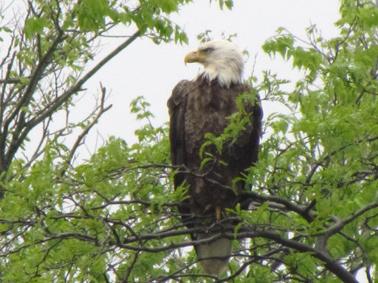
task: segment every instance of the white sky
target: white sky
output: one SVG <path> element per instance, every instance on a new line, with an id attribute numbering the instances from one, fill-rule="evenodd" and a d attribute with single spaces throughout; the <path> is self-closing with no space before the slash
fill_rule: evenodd
<path id="1" fill-rule="evenodd" d="M 262 70 L 270 69 L 286 77 L 296 78 L 289 64 L 277 59 L 271 60 L 262 53 L 261 46 L 265 40 L 274 35 L 278 27 L 284 27 L 300 37 L 305 37 L 305 28 L 315 23 L 326 38 L 336 35 L 336 29 L 333 23 L 338 19 L 338 0 L 332 0 L 236 0 L 232 11 L 220 11 L 216 5 L 202 0 L 186 6 L 182 8 L 179 14 L 173 16 L 174 20 L 183 27 L 189 37 L 189 45 L 181 46 L 172 43 L 156 45 L 147 39 L 139 39 L 117 56 L 94 77 L 89 82 L 87 96 L 92 99 L 91 93 L 95 93 L 100 81 L 108 88 L 110 95 L 107 102 L 113 104 L 113 108 L 103 116 L 96 129 L 87 140 L 87 148 L 93 152 L 95 144 L 100 145 L 104 139 L 110 136 L 116 136 L 124 139 L 128 142 L 135 142 L 134 131 L 138 125 L 133 116 L 129 114 L 129 105 L 131 100 L 140 95 L 145 97 L 151 104 L 151 109 L 156 118 L 156 125 L 168 121 L 168 114 L 166 103 L 175 84 L 182 79 L 193 79 L 198 73 L 201 66 L 194 64 L 184 66 L 183 59 L 185 54 L 198 46 L 196 35 L 207 30 L 213 30 L 212 35 L 215 39 L 220 37 L 222 33 L 229 34 L 238 33 L 234 41 L 242 48 L 249 51 L 250 57 L 246 65 L 245 72 L 246 77 L 251 74 L 255 55 L 257 55 L 255 70 L 255 75 L 259 75 Z M 106 52 L 116 45 L 114 39 L 111 44 L 105 42 L 101 49 Z M 280 111 L 280 109 L 271 109 L 272 105 L 264 105 L 265 118 L 270 111 Z M 85 111 L 84 107 L 89 107 L 90 103 L 85 102 L 80 105 L 79 111 Z M 102 137 L 96 142 L 98 134 Z"/>

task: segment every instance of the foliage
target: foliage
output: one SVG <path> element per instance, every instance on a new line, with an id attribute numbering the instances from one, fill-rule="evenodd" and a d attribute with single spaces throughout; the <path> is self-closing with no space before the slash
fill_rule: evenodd
<path id="1" fill-rule="evenodd" d="M 330 257 L 334 263 L 341 265 L 353 274 L 365 267 L 368 279 L 372 280 L 371 270 L 377 265 L 375 256 L 377 249 L 365 249 L 376 242 L 377 200 L 377 162 L 378 130 L 376 117 L 378 85 L 377 77 L 378 51 L 377 43 L 378 9 L 369 1 L 343 1 L 341 8 L 341 19 L 336 23 L 340 31 L 340 36 L 329 40 L 323 39 L 315 27 L 308 28 L 308 45 L 298 44 L 294 35 L 284 29 L 280 29 L 277 36 L 267 41 L 263 47 L 266 53 L 273 55 L 278 54 L 290 61 L 293 67 L 302 70 L 304 74 L 303 78 L 295 82 L 293 91 L 284 92 L 280 86 L 288 82 L 276 78 L 267 72 L 260 90 L 266 94 L 265 99 L 279 101 L 288 108 L 289 114 L 274 114 L 267 118 L 266 127 L 274 132 L 264 142 L 258 165 L 252 168 L 248 178 L 253 188 L 253 192 L 279 198 L 280 202 L 289 210 L 288 203 L 296 210 L 285 215 L 265 210 L 270 222 L 280 233 L 281 237 L 292 239 L 310 246 Z M 315 276 L 318 256 L 306 257 L 308 271 L 303 270 L 303 256 L 297 257 L 284 257 L 284 263 L 290 265 L 294 262 L 297 266 L 295 273 L 297 278 L 308 279 L 322 278 L 326 282 L 331 282 L 333 276 L 328 272 Z"/>
<path id="2" fill-rule="evenodd" d="M 148 282 L 152 274 L 159 274 L 163 258 L 171 253 L 169 251 L 152 255 L 140 253 L 139 248 L 150 250 L 158 249 L 163 242 L 158 240 L 150 241 L 139 239 L 138 235 L 151 234 L 177 225 L 177 219 L 164 217 L 172 213 L 173 203 L 182 197 L 183 191 L 173 191 L 169 182 L 167 168 L 161 164 L 167 164 L 168 150 L 166 128 L 153 129 L 147 124 L 139 132 L 139 143 L 130 146 L 120 139 L 112 138 L 87 162 L 70 169 L 62 177 L 60 165 L 55 163 L 59 156 L 59 144 L 49 143 L 42 159 L 33 164 L 26 176 L 22 166 L 10 167 L 15 176 L 6 184 L 7 193 L 1 207 L 2 219 L 8 220 L 2 224 L 2 232 L 14 236 L 10 244 L 4 246 L 2 252 L 8 254 L 7 260 L 2 261 L 2 273 L 6 282 L 23 282 L 32 279 L 38 282 L 64 281 L 75 282 L 103 282 L 106 278 L 115 277 L 124 280 Z M 129 275 L 128 266 L 138 258 L 138 263 Z M 22 267 L 25 272 L 21 274 L 17 271 Z M 114 275 L 106 275 L 111 271 Z M 137 102 L 144 103 L 140 98 Z"/>
<path id="3" fill-rule="evenodd" d="M 86 0 L 77 2 L 67 1 L 30 1 L 21 35 L 8 27 L 2 27 L 0 39 L 9 37 L 11 43 L 2 65 L 1 111 L 0 156 L 1 187 L 5 194 L 0 201 L 0 273 L 2 282 L 213 282 L 216 278 L 202 273 L 192 250 L 188 229 L 182 225 L 175 205 L 185 197 L 185 187 L 173 191 L 172 176 L 176 169 L 170 165 L 167 126 L 155 127 L 148 103 L 141 97 L 134 99 L 130 110 L 145 124 L 135 132 L 139 141 L 133 145 L 113 137 L 86 161 L 74 163 L 73 158 L 84 137 L 108 107 L 104 105 L 105 88 L 101 87 L 99 106 L 83 122 L 64 125 L 61 131 L 51 133 L 49 123 L 60 110 L 68 112 L 73 108 L 72 97 L 78 95 L 87 79 L 109 60 L 102 61 L 91 70 L 85 66 L 96 56 L 92 44 L 120 22 L 135 29 L 132 37 L 126 39 L 120 49 L 125 48 L 140 36 L 149 36 L 155 41 L 185 41 L 185 35 L 167 16 L 189 0 L 135 1 L 135 7 L 120 1 Z M 222 230 L 225 236 L 245 240 L 234 244 L 234 254 L 229 270 L 216 282 L 356 282 L 355 274 L 361 271 L 370 283 L 377 278 L 378 173 L 377 66 L 378 61 L 377 8 L 369 1 L 343 0 L 340 8 L 339 37 L 324 40 L 315 27 L 309 27 L 306 45 L 284 28 L 262 46 L 270 56 L 280 55 L 303 73 L 303 77 L 292 83 L 293 90 L 285 91 L 289 82 L 267 71 L 260 83 L 253 79 L 255 92 L 265 101 L 277 101 L 287 108 L 287 114 L 277 113 L 265 118 L 265 132 L 259 162 L 246 173 L 245 179 L 251 189 L 242 195 L 250 202 L 249 210 L 235 209 L 240 223 L 235 231 Z M 224 143 L 232 141 L 242 128 L 247 112 L 242 110 L 230 118 L 230 125 L 221 137 L 210 136 L 206 145 L 214 144 L 221 149 Z M 42 125 L 41 145 L 29 158 L 20 158 L 31 130 Z M 83 129 L 72 147 L 65 145 L 60 138 L 75 128 Z M 219 5 L 229 6 L 230 1 L 218 1 Z M 253 99 L 255 95 L 245 94 L 242 99 Z"/>
<path id="4" fill-rule="evenodd" d="M 176 12 L 181 6 L 191 2 L 187 0 L 137 1 L 126 4 L 122 1 L 115 0 L 51 1 L 36 0 L 19 3 L 20 19 L 10 19 L 6 9 L 0 12 L 0 17 L 7 25 L 0 23 L 0 37 L 3 42 L 0 48 L 4 50 L 0 63 L 2 71 L 1 87 L 0 132 L 0 172 L 4 174 L 17 156 L 23 154 L 27 156 L 27 166 L 31 165 L 43 152 L 48 140 L 55 140 L 84 128 L 83 134 L 79 135 L 69 157 L 73 158 L 77 148 L 89 130 L 109 107 L 104 104 L 105 88 L 101 86 L 101 93 L 95 110 L 88 114 L 87 118 L 78 122 L 71 118 L 70 114 L 74 106 L 73 99 L 82 93 L 84 84 L 106 63 L 140 37 L 148 37 L 155 42 L 172 41 L 184 44 L 187 40 L 185 33 L 169 19 L 169 14 Z M 103 58 L 96 58 L 97 47 L 104 36 L 112 36 L 121 25 L 128 36 L 124 36 L 124 42 Z M 65 115 L 66 124 L 52 126 L 54 117 Z M 38 136 L 36 145 L 28 142 L 31 133 Z M 24 151 L 27 144 L 28 151 Z M 34 149 L 34 154 L 29 153 Z"/>

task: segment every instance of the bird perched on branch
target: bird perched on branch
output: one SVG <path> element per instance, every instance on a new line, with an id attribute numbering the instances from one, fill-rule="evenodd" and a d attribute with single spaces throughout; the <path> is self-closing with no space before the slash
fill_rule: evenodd
<path id="1" fill-rule="evenodd" d="M 224 225 L 233 226 L 235 222 L 227 221 L 227 209 L 235 207 L 241 200 L 238 194 L 244 190 L 244 181 L 234 182 L 235 178 L 240 177 L 247 168 L 254 164 L 257 160 L 261 128 L 262 110 L 258 100 L 248 85 L 242 82 L 242 74 L 244 65 L 242 53 L 232 42 L 222 41 L 210 41 L 203 44 L 196 50 L 186 55 L 184 63 L 199 63 L 203 65 L 203 72 L 195 79 L 191 81 L 185 80 L 181 81 L 176 85 L 168 102 L 170 117 L 170 139 L 172 164 L 182 168 L 174 176 L 174 187 L 187 186 L 187 197 L 179 204 L 179 210 L 183 223 L 189 228 L 198 228 L 198 232 L 191 234 L 192 240 L 200 243 L 194 245 L 197 256 L 205 272 L 209 274 L 217 275 L 224 271 L 231 254 L 231 240 L 219 234 L 219 229 L 215 232 L 214 227 Z M 209 133 L 213 136 L 220 136 L 229 125 L 230 121 L 229 117 L 238 111 L 237 100 L 242 93 L 255 97 L 243 105 L 248 117 L 247 122 L 243 127 L 238 136 L 224 142 L 221 149 L 210 143 L 204 147 L 204 143 Z M 208 157 L 209 162 L 203 163 L 203 157 Z"/>

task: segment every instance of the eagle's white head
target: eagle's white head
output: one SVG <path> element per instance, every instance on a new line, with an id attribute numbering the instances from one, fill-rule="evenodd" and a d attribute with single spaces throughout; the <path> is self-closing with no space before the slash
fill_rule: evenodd
<path id="1" fill-rule="evenodd" d="M 242 74 L 244 65 L 242 52 L 240 50 L 235 44 L 225 40 L 218 40 L 216 41 L 211 41 L 203 43 L 197 50 L 189 53 L 185 58 L 185 63 L 191 63 L 195 62 L 200 63 L 204 66 L 204 70 L 203 75 L 207 77 L 210 81 L 216 78 L 221 86 L 228 87 L 233 83 L 237 83 L 241 82 Z"/>

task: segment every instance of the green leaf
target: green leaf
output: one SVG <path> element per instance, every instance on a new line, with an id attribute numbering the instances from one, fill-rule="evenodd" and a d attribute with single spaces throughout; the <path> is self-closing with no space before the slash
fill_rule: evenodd
<path id="1" fill-rule="evenodd" d="M 269 54 L 270 55 L 274 55 L 278 53 L 285 59 L 289 59 L 291 55 L 291 52 L 288 52 L 293 48 L 294 40 L 291 35 L 280 35 L 275 38 L 268 40 L 264 43 L 262 47 L 265 53 Z"/>
<path id="2" fill-rule="evenodd" d="M 78 13 L 79 27 L 84 31 L 95 31 L 101 28 L 105 25 L 105 19 L 110 13 L 110 8 L 107 0 L 81 0 L 78 9 Z"/>
<path id="3" fill-rule="evenodd" d="M 32 18 L 28 18 L 25 22 L 24 31 L 27 38 L 29 39 L 33 37 L 37 34 L 38 34 L 42 33 L 45 27 L 47 27 L 48 23 L 48 20 L 44 18 L 40 17 L 30 17 Z"/>

